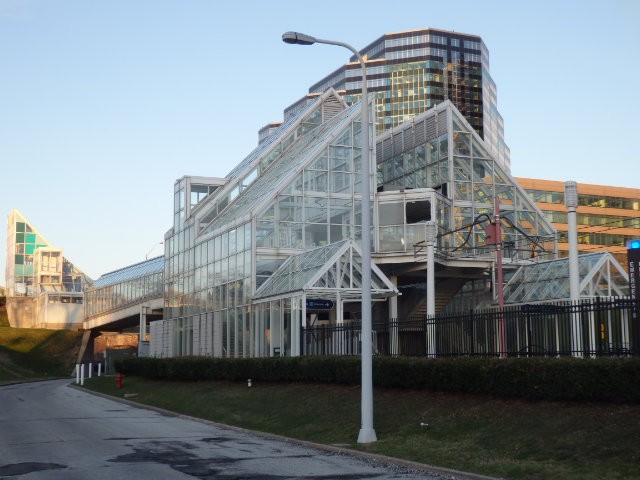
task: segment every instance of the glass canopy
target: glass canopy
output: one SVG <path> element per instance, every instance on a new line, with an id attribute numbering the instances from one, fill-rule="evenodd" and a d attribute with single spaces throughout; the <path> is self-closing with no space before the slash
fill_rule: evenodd
<path id="1" fill-rule="evenodd" d="M 279 297 L 291 296 L 295 294 L 305 293 L 309 297 L 339 293 L 343 299 L 360 299 L 362 290 L 362 262 L 360 248 L 351 240 L 345 240 L 289 257 L 269 279 L 259 288 L 254 297 L 254 303 L 261 303 Z M 386 297 L 396 295 L 398 291 L 379 268 L 372 264 L 371 279 L 372 297 Z"/>
<path id="2" fill-rule="evenodd" d="M 567 257 L 520 267 L 514 274 L 504 288 L 505 303 L 512 304 L 550 300 L 568 300 L 570 296 L 569 259 Z M 607 296 L 624 296 L 629 294 L 628 285 L 628 277 L 625 271 L 609 252 L 599 252 L 579 256 L 580 298 Z"/>
<path id="3" fill-rule="evenodd" d="M 164 268 L 164 256 L 159 256 L 154 258 L 104 274 L 94 282 L 93 287 L 98 288 L 119 283 L 124 281 L 133 279 L 138 277 L 142 277 L 154 273 L 163 272 Z"/>

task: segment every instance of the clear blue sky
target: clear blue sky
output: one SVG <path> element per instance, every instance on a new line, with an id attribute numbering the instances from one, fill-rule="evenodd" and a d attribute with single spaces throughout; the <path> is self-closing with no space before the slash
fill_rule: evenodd
<path id="1" fill-rule="evenodd" d="M 511 149 L 512 173 L 518 176 L 640 188 L 640 173 L 638 152 L 640 53 L 640 2 L 635 0 L 581 1 L 435 1 L 325 0 L 321 2 L 172 0 L 0 0 L 0 212 L 4 217 L 17 207 L 53 245 L 63 248 L 66 256 L 92 277 L 144 259 L 146 253 L 161 254 L 160 247 L 153 248 L 171 225 L 173 181 L 184 175 L 223 176 L 257 145 L 257 130 L 270 121 L 281 120 L 283 109 L 303 96 L 310 85 L 346 61 L 350 53 L 341 48 L 323 45 L 308 47 L 286 45 L 280 40 L 282 32 L 296 30 L 323 38 L 342 40 L 360 49 L 386 32 L 428 27 L 481 35 L 490 52 L 491 72 L 498 88 L 498 107 L 504 118 L 506 140 Z M 0 234 L 0 284 L 4 284 L 5 236 Z"/>

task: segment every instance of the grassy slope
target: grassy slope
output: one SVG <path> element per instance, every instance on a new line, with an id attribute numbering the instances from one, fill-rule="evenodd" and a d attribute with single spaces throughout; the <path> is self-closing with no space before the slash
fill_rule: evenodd
<path id="1" fill-rule="evenodd" d="M 43 378 L 69 375 L 75 362 L 81 340 L 81 333 L 76 331 L 35 329 L 16 329 L 2 325 L 0 329 L 0 382 L 14 381 L 24 379 Z M 0 307 L 0 322 L 3 317 L 4 307 Z"/>
<path id="2" fill-rule="evenodd" d="M 636 479 L 640 470 L 640 405 L 585 404 L 552 402 L 531 402 L 465 395 L 437 394 L 421 391 L 375 390 L 375 426 L 379 442 L 367 445 L 355 445 L 360 419 L 359 388 L 330 385 L 247 385 L 224 382 L 200 382 L 192 383 L 158 382 L 132 377 L 124 378 L 124 390 L 116 390 L 114 378 L 91 379 L 86 385 L 102 392 L 120 396 L 126 393 L 138 393 L 134 400 L 198 417 L 247 428 L 327 444 L 344 444 L 350 447 L 439 466 L 514 479 Z M 421 422 L 429 423 L 428 427 L 419 426 Z"/>

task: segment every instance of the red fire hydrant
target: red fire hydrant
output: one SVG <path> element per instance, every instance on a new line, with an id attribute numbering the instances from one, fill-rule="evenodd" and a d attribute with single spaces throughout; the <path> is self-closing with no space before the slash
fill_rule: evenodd
<path id="1" fill-rule="evenodd" d="M 117 388 L 118 389 L 122 389 L 123 377 L 122 373 L 118 373 L 116 380 Z"/>

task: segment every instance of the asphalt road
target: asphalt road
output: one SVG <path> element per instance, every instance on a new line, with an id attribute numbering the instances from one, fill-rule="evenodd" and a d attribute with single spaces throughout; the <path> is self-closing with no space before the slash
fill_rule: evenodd
<path id="1" fill-rule="evenodd" d="M 443 479 L 441 477 L 350 455 L 319 450 L 291 442 L 266 438 L 130 406 L 69 387 L 68 379 L 0 387 L 0 478 L 43 479 L 49 480 L 96 479 L 218 479 L 273 480 L 296 479 Z"/>

